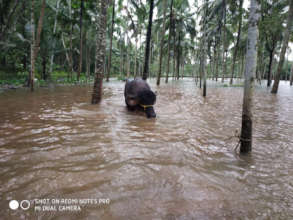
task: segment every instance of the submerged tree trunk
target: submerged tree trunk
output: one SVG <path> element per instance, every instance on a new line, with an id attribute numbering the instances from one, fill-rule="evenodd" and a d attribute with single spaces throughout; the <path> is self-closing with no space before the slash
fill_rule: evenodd
<path id="1" fill-rule="evenodd" d="M 46 69 L 47 61 L 46 56 L 42 56 L 42 79 L 45 80 L 47 79 Z"/>
<path id="2" fill-rule="evenodd" d="M 233 80 L 235 68 L 235 64 L 237 56 L 238 49 L 240 40 L 242 25 L 242 12 L 243 0 L 239 0 L 239 14 L 240 18 L 239 19 L 238 30 L 236 43 L 233 55 L 232 71 L 231 80 L 230 78 L 230 82 L 231 86 L 233 84 Z"/>
<path id="3" fill-rule="evenodd" d="M 216 54 L 216 68 L 215 72 L 216 82 L 218 81 L 219 73 L 219 69 L 220 55 L 220 47 L 219 49 L 220 43 L 218 43 L 216 47 L 216 51 L 217 49 Z"/>
<path id="4" fill-rule="evenodd" d="M 173 69 L 172 76 L 174 80 L 175 77 L 175 72 L 176 56 L 176 33 L 175 28 L 176 30 L 175 23 L 175 16 L 173 22 L 173 26 L 174 24 L 173 29 Z"/>
<path id="5" fill-rule="evenodd" d="M 201 55 L 202 59 L 202 67 L 203 85 L 203 97 L 206 97 L 206 92 L 207 94 L 206 88 L 207 90 L 206 79 L 206 74 L 207 76 L 206 69 L 206 63 L 207 45 L 206 27 L 208 12 L 208 0 L 204 1 L 206 2 L 206 5 L 203 24 L 203 29 L 204 33 L 202 41 L 203 51 L 202 49 L 203 54 Z"/>
<path id="6" fill-rule="evenodd" d="M 79 67 L 77 75 L 77 81 L 79 81 L 80 75 L 82 71 L 82 67 L 83 53 L 83 32 L 82 34 L 83 28 L 83 14 L 84 4 L 84 0 L 81 0 L 80 5 L 80 50 L 79 63 Z"/>
<path id="7" fill-rule="evenodd" d="M 248 36 L 246 48 L 245 78 L 244 89 L 243 103 L 242 122 L 240 142 L 240 153 L 247 153 L 251 151 L 252 147 L 252 125 L 253 121 L 252 116 L 252 107 L 253 91 L 255 76 L 257 56 L 257 51 L 258 29 L 257 24 L 259 17 L 259 4 L 257 0 L 251 0 L 250 6 L 250 10 L 248 28 Z"/>
<path id="8" fill-rule="evenodd" d="M 290 86 L 292 86 L 293 84 L 293 65 L 291 65 L 290 76 Z"/>
<path id="9" fill-rule="evenodd" d="M 39 51 L 40 38 L 42 29 L 43 22 L 43 18 L 45 13 L 46 0 L 43 0 L 41 9 L 40 16 L 38 23 L 37 32 L 36 38 L 35 39 L 34 16 L 34 0 L 32 0 L 32 8 L 31 17 L 32 35 L 31 56 L 31 66 L 30 85 L 31 91 L 34 91 L 34 85 L 35 67 L 35 61 Z"/>
<path id="10" fill-rule="evenodd" d="M 272 76 L 271 71 L 272 73 L 272 67 L 274 54 L 274 50 L 270 51 L 270 56 L 268 68 L 267 81 L 267 87 L 270 87 L 271 85 Z"/>
<path id="11" fill-rule="evenodd" d="M 113 0 L 112 3 L 112 17 L 111 30 L 110 41 L 109 56 L 108 65 L 107 72 L 107 76 L 106 81 L 109 82 L 110 73 L 111 69 L 112 52 L 112 48 L 113 34 L 114 30 L 115 16 L 115 0 Z"/>
<path id="12" fill-rule="evenodd" d="M 122 69 L 123 65 L 123 56 L 122 43 L 120 42 L 118 42 L 118 44 L 120 51 L 120 65 L 119 70 L 119 74 L 122 78 L 123 67 Z"/>
<path id="13" fill-rule="evenodd" d="M 183 59 L 182 66 L 182 73 L 181 74 L 183 80 L 184 77 L 184 71 L 185 63 Z"/>
<path id="14" fill-rule="evenodd" d="M 181 51 L 179 50 L 181 50 L 180 46 L 181 36 L 179 31 L 178 35 L 178 39 L 177 50 L 177 58 L 176 65 L 177 63 L 176 70 L 176 80 L 179 80 L 180 74 L 179 76 L 180 68 L 180 57 Z"/>
<path id="15" fill-rule="evenodd" d="M 291 0 L 289 9 L 287 23 L 287 27 L 285 31 L 283 44 L 282 47 L 280 56 L 280 60 L 278 64 L 277 73 L 276 71 L 275 79 L 271 93 L 275 94 L 277 93 L 280 79 L 280 77 L 284 61 L 286 50 L 288 46 L 289 37 L 290 37 L 292 23 L 293 15 L 293 0 Z"/>
<path id="16" fill-rule="evenodd" d="M 150 0 L 150 4 L 149 19 L 148 27 L 147 31 L 146 42 L 145 54 L 144 67 L 142 80 L 146 80 L 149 72 L 149 63 L 150 45 L 151 38 L 152 26 L 153 9 L 154 7 L 154 0 Z"/>
<path id="17" fill-rule="evenodd" d="M 73 66 L 73 29 L 72 12 L 72 4 L 71 0 L 67 0 L 70 2 L 68 2 L 69 6 L 69 17 L 71 21 L 70 39 L 70 45 L 69 56 L 70 64 L 69 62 L 70 74 L 70 78 L 72 81 L 74 69 Z"/>
<path id="18" fill-rule="evenodd" d="M 86 80 L 89 80 L 90 78 L 90 65 L 91 61 L 90 57 L 91 59 L 90 52 L 90 46 L 88 45 L 86 45 Z"/>
<path id="19" fill-rule="evenodd" d="M 256 74 L 257 82 L 258 80 L 259 84 L 261 84 L 262 76 L 263 71 L 265 66 L 264 57 L 263 45 L 264 45 L 262 41 L 261 37 L 260 37 L 258 49 L 258 55 L 257 53 L 258 60 Z"/>
<path id="20" fill-rule="evenodd" d="M 165 34 L 166 18 L 167 4 L 167 0 L 164 0 L 163 5 L 164 9 L 163 16 L 163 28 L 161 34 L 160 50 L 159 65 L 159 71 L 157 77 L 157 85 L 160 85 L 160 81 L 162 68 L 163 54 L 164 38 Z"/>
<path id="21" fill-rule="evenodd" d="M 102 85 L 104 74 L 104 64 L 105 60 L 106 44 L 106 36 L 107 16 L 107 12 L 108 0 L 104 0 L 106 1 L 99 1 L 100 7 L 101 8 L 99 18 L 98 20 L 96 42 L 96 62 L 95 75 L 95 79 L 91 104 L 96 104 L 101 101 L 102 95 Z"/>

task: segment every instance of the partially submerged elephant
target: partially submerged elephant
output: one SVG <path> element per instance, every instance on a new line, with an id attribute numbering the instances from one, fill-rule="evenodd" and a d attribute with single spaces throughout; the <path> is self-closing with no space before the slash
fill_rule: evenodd
<path id="1" fill-rule="evenodd" d="M 156 93 L 152 92 L 148 84 L 144 80 L 140 79 L 135 79 L 133 80 L 127 80 L 125 86 L 124 94 L 125 98 L 125 102 L 129 110 L 134 110 L 138 109 L 139 110 L 143 110 L 148 118 L 156 117 L 156 114 L 153 107 L 156 101 Z"/>

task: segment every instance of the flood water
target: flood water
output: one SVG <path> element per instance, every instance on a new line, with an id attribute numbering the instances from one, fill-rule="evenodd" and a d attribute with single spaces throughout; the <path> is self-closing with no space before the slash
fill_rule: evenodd
<path id="1" fill-rule="evenodd" d="M 158 93 L 156 107 L 157 119 L 147 119 L 143 113 L 126 111 L 123 94 L 124 83 L 116 81 L 104 84 L 104 100 L 98 105 L 90 105 L 92 86 L 67 86 L 52 88 L 41 88 L 32 93 L 25 90 L 7 91 L 0 93 L 0 219 L 115 219 L 130 220 L 167 219 L 293 219 L 293 87 L 282 81 L 277 95 L 273 95 L 264 86 L 255 89 L 253 150 L 250 156 L 239 156 L 234 150 L 238 139 L 234 137 L 236 130 L 240 130 L 241 120 L 243 87 L 221 87 L 215 84 L 208 88 L 207 98 L 203 98 L 200 90 L 193 81 L 187 79 L 182 81 L 171 81 L 168 85 L 164 84 L 157 88 L 154 81 L 150 82 L 152 89 Z M 98 204 L 79 204 L 82 210 L 36 210 L 36 199 L 49 199 L 52 205 L 53 199 L 74 199 L 98 199 Z M 30 204 L 29 210 L 11 210 L 8 202 L 12 200 L 28 200 Z"/>

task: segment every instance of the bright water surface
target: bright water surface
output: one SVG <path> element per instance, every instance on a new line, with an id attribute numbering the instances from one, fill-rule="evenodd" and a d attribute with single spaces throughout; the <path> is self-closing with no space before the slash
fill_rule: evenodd
<path id="1" fill-rule="evenodd" d="M 104 100 L 98 105 L 90 105 L 92 86 L 68 86 L 49 89 L 41 88 L 32 93 L 25 90 L 7 91 L 0 93 L 0 219 L 123 219 L 127 220 L 174 219 L 293 219 L 293 87 L 282 81 L 278 95 L 273 95 L 264 87 L 259 87 L 255 90 L 253 150 L 250 156 L 238 156 L 233 150 L 237 143 L 237 138 L 231 138 L 236 130 L 240 131 L 243 88 L 237 87 L 220 87 L 221 83 L 208 87 L 208 95 L 205 99 L 201 96 L 201 92 L 190 79 L 156 86 L 153 80 L 150 85 L 158 94 L 156 107 L 157 119 L 147 119 L 143 113 L 129 112 L 125 107 L 123 95 L 124 83 L 116 81 L 104 84 Z M 97 199 L 102 198 L 111 199 L 109 204 L 92 204 L 81 206 L 81 211 L 35 211 L 33 200 L 45 198 Z M 10 210 L 8 204 L 11 199 L 32 201 L 31 207 L 26 211 L 20 210 Z"/>

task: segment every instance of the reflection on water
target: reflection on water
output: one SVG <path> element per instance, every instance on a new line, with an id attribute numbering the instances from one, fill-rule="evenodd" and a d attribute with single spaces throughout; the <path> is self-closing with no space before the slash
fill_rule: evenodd
<path id="1" fill-rule="evenodd" d="M 128 112 L 124 103 L 123 93 L 124 83 L 115 81 L 105 84 L 104 98 L 100 105 L 90 105 L 91 87 L 60 87 L 53 89 L 38 89 L 34 94 L 21 90 L 0 93 L 0 168 L 1 172 L 0 183 L 0 217 L 6 219 L 66 219 L 293 219 L 293 213 L 293 116 L 293 88 L 286 83 L 281 84 L 279 94 L 273 96 L 265 87 L 256 89 L 254 104 L 254 140 L 252 156 L 240 157 L 233 152 L 237 139 L 229 138 L 240 128 L 243 88 L 225 88 L 214 85 L 208 89 L 208 98 L 202 98 L 201 92 L 190 79 L 156 87 L 153 81 L 151 86 L 158 94 L 156 107 L 157 119 L 146 119 L 143 113 Z M 8 202 L 13 199 L 20 200 L 32 200 L 38 198 L 110 198 L 110 205 L 88 205 L 77 212 L 35 212 L 32 208 L 26 211 L 13 211 L 8 208 Z"/>

